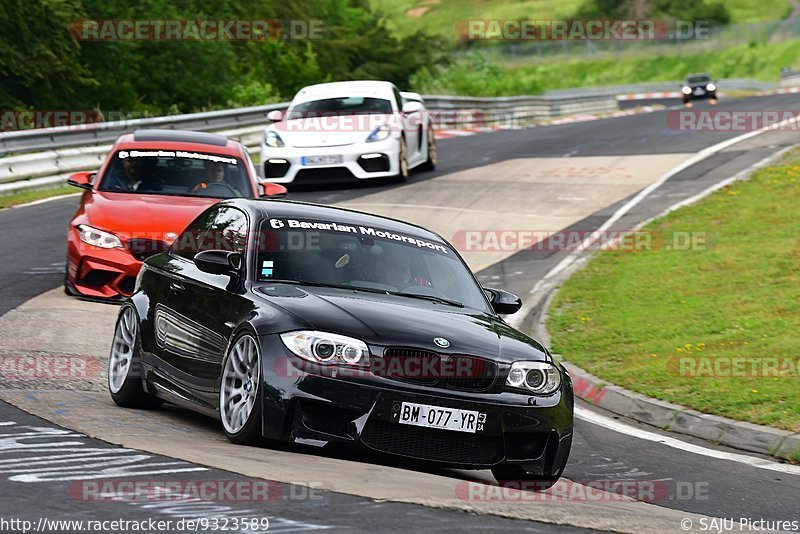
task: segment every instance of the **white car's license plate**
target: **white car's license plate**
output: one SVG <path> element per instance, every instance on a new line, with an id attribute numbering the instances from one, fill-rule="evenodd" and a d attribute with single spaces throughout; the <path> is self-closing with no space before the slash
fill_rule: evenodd
<path id="1" fill-rule="evenodd" d="M 306 166 L 329 165 L 333 165 L 340 164 L 344 161 L 341 155 L 322 155 L 320 156 L 303 156 L 301 160 L 302 165 Z"/>
<path id="2" fill-rule="evenodd" d="M 474 433 L 483 429 L 486 419 L 486 414 L 475 411 L 447 408 L 407 402 L 403 402 L 401 408 L 399 422 L 403 424 L 457 431 Z"/>

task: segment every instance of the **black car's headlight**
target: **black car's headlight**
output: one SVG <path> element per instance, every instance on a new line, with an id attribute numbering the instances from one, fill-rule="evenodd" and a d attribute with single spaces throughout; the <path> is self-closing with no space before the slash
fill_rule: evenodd
<path id="1" fill-rule="evenodd" d="M 691 94 L 692 92 L 692 91 L 691 87 L 687 86 L 683 86 L 685 87 L 682 87 L 682 92 L 687 95 Z"/>
<path id="2" fill-rule="evenodd" d="M 706 89 L 707 91 L 712 92 L 716 90 L 716 85 L 712 83 L 708 83 L 710 84 L 707 84 Z"/>
<path id="3" fill-rule="evenodd" d="M 561 384 L 561 375 L 557 367 L 551 363 L 535 361 L 518 361 L 513 363 L 506 379 L 506 385 L 511 388 L 524 391 L 538 395 L 549 395 L 558 390 Z"/>
<path id="4" fill-rule="evenodd" d="M 361 365 L 369 362 L 369 351 L 367 346 L 363 341 L 338 334 L 316 331 L 295 331 L 281 334 L 281 338 L 285 346 L 296 355 L 304 359 L 317 363 L 341 363 L 353 365 Z"/>

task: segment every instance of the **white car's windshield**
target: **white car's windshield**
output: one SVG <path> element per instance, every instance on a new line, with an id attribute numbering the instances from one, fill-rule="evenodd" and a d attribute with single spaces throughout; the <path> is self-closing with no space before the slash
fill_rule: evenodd
<path id="1" fill-rule="evenodd" d="M 304 102 L 294 105 L 287 113 L 287 119 L 301 118 L 309 116 L 340 115 L 383 114 L 392 114 L 391 101 L 381 98 L 354 96 L 329 98 Z"/>

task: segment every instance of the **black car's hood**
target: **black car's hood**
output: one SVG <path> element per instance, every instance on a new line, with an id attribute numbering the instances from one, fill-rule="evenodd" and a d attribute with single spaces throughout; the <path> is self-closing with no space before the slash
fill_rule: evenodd
<path id="1" fill-rule="evenodd" d="M 258 287 L 255 293 L 269 296 L 264 300 L 293 315 L 298 329 L 312 329 L 343 334 L 360 339 L 372 345 L 387 346 L 418 347 L 453 354 L 467 354 L 486 357 L 499 362 L 510 362 L 518 360 L 544 360 L 549 358 L 541 345 L 489 314 L 472 309 L 455 307 L 411 298 L 338 289 L 285 286 L 278 284 Z M 444 350 L 433 342 L 438 336 L 450 340 L 450 346 Z"/>

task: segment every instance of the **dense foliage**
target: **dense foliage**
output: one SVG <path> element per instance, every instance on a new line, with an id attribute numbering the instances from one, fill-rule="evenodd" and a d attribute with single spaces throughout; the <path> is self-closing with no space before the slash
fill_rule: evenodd
<path id="1" fill-rule="evenodd" d="M 725 4 L 720 0 L 585 0 L 574 17 L 578 19 L 620 19 L 624 20 L 637 19 L 668 19 L 684 21 L 703 21 L 715 25 L 723 25 L 731 22 L 731 15 Z"/>
<path id="2" fill-rule="evenodd" d="M 258 104 L 288 98 L 301 86 L 322 81 L 356 79 L 387 79 L 407 88 L 410 76 L 423 66 L 445 62 L 447 52 L 439 40 L 417 33 L 400 38 L 389 34 L 381 17 L 371 10 L 366 0 L 262 0 L 250 3 L 243 0 L 150 0 L 135 3 L 124 0 L 4 0 L 0 7 L 0 109 L 99 109 L 103 111 L 164 113 Z M 322 39 L 219 40 L 213 41 L 179 40 L 99 41 L 75 40 L 70 33 L 70 25 L 83 20 L 204 20 L 322 20 Z"/>

